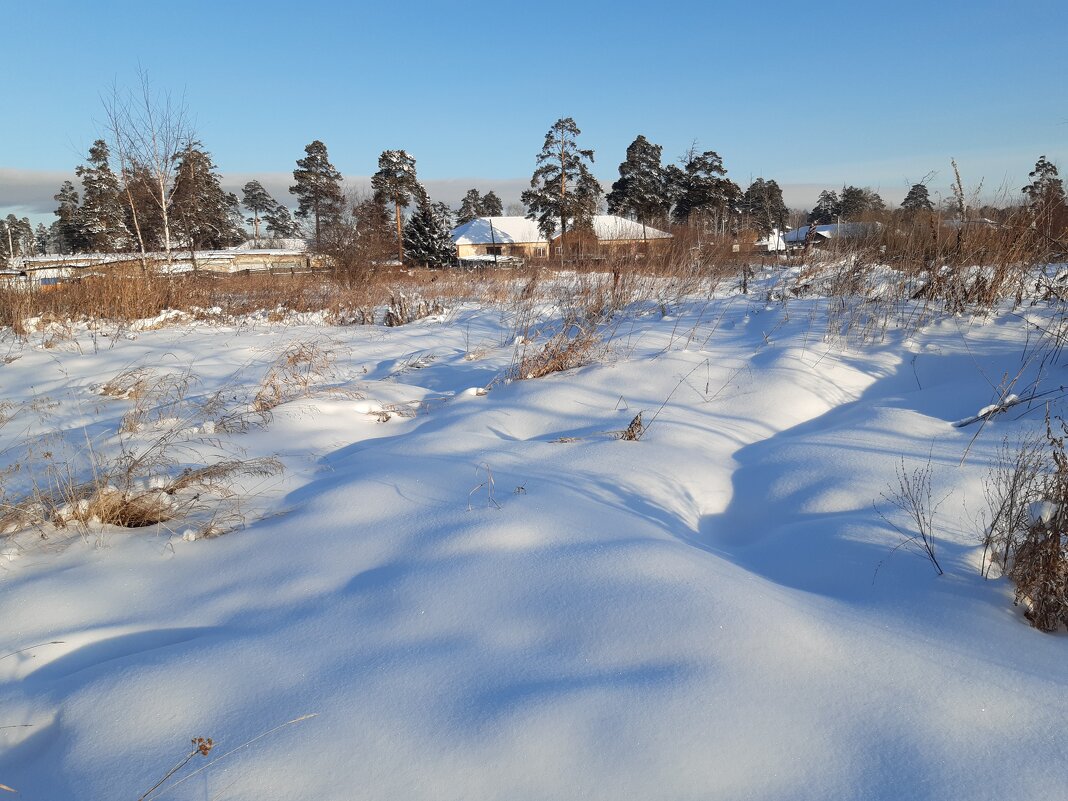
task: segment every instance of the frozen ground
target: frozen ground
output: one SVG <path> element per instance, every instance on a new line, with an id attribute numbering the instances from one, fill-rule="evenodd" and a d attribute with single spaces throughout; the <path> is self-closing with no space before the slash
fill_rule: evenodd
<path id="1" fill-rule="evenodd" d="M 100 385 L 130 367 L 146 366 L 187 386 L 180 401 L 145 419 L 127 443 L 179 428 L 179 464 L 222 454 L 279 458 L 286 468 L 277 476 L 235 479 L 240 529 L 206 540 L 179 519 L 156 528 L 24 533 L 0 541 L 0 781 L 33 799 L 136 799 L 184 755 L 195 735 L 215 738 L 216 751 L 193 760 L 175 779 L 209 766 L 158 797 L 178 799 L 887 799 L 1063 798 L 1068 754 L 1068 639 L 1028 628 L 1006 582 L 981 580 L 976 536 L 984 475 L 1001 439 L 1042 426 L 1043 410 L 1023 404 L 981 426 L 951 425 L 999 400 L 1004 379 L 1019 374 L 1025 345 L 1052 314 L 1040 307 L 984 318 L 948 317 L 862 345 L 826 341 L 825 301 L 803 300 L 769 306 L 735 295 L 617 319 L 609 355 L 597 364 L 531 381 L 494 382 L 512 363 L 514 322 L 505 311 L 467 306 L 397 329 L 244 320 L 238 324 L 186 323 L 104 337 L 80 329 L 67 339 L 1 345 L 0 384 L 12 418 L 0 432 L 5 463 L 114 450 L 120 421 L 138 402 L 100 395 Z M 334 359 L 259 427 L 223 432 L 199 403 L 218 390 L 240 405 L 292 343 L 311 344 Z M 904 528 L 908 522 L 883 501 L 902 456 L 910 469 L 931 460 L 943 576 L 901 544 L 872 502 Z M 647 423 L 662 408 L 641 442 L 616 439 L 640 409 Z M 310 714 L 217 762 L 210 760 L 290 720 Z M 1049 366 L 1043 387 L 1067 383 L 1063 362 Z M 4 478 L 11 489 L 28 480 L 25 468 Z M 1033 360 L 1018 385 L 1035 378 Z"/>

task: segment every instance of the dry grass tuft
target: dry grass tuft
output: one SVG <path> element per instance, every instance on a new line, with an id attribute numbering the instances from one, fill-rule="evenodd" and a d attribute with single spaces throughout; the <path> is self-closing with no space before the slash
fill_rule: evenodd
<path id="1" fill-rule="evenodd" d="M 523 337 L 514 354 L 510 377 L 517 380 L 538 378 L 590 364 L 602 358 L 607 351 L 607 346 L 597 326 L 589 322 L 572 318 L 564 322 L 560 331 L 551 337 L 539 349 L 530 352 L 531 342 Z"/>
<path id="2" fill-rule="evenodd" d="M 258 413 L 265 413 L 287 402 L 307 395 L 314 384 L 326 378 L 331 374 L 335 360 L 333 353 L 322 348 L 319 344 L 309 341 L 300 341 L 289 346 L 267 370 L 252 401 L 252 409 Z"/>

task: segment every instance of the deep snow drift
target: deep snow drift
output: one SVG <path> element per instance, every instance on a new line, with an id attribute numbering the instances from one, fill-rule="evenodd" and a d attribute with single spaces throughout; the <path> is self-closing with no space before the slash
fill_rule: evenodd
<path id="1" fill-rule="evenodd" d="M 1068 638 L 1029 629 L 1006 581 L 981 579 L 977 537 L 983 478 L 1002 439 L 1043 425 L 1040 404 L 1023 404 L 981 425 L 952 425 L 1001 399 L 1004 377 L 1035 378 L 1020 354 L 1053 313 L 1038 307 L 984 318 L 946 317 L 862 345 L 827 336 L 826 300 L 770 304 L 735 295 L 616 317 L 609 353 L 599 363 L 534 380 L 501 382 L 513 358 L 514 322 L 505 310 L 464 306 L 401 328 L 321 326 L 317 321 L 185 323 L 106 336 L 85 329 L 55 343 L 4 341 L 0 381 L 11 419 L 0 431 L 1 466 L 63 449 L 108 451 L 137 400 L 101 395 L 100 386 L 130 367 L 181 378 L 182 396 L 123 435 L 129 442 L 177 429 L 174 462 L 194 464 L 206 454 L 280 459 L 283 473 L 234 479 L 226 520 L 244 522 L 227 535 L 204 539 L 180 518 L 154 528 L 25 533 L 0 540 L 0 780 L 28 799 L 136 799 L 188 751 L 190 737 L 214 737 L 217 750 L 192 760 L 175 778 L 208 767 L 158 797 L 180 799 L 907 799 L 1054 798 L 1063 792 L 1068 743 Z M 885 501 L 902 456 L 909 468 L 930 461 L 938 510 L 935 541 L 946 576 L 906 548 L 876 508 L 908 527 Z M 247 427 L 217 427 L 207 398 L 245 404 L 279 355 L 296 342 L 330 356 L 306 385 Z M 649 428 L 639 443 L 615 438 L 640 409 Z M 210 766 L 208 762 L 289 720 L 314 716 L 272 732 Z M 1067 384 L 1064 366 L 1048 366 L 1047 385 Z M 28 480 L 25 468 L 4 477 L 10 488 Z"/>

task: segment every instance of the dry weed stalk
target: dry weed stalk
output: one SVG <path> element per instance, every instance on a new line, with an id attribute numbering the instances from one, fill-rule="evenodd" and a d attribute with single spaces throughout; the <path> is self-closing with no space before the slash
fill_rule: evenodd
<path id="1" fill-rule="evenodd" d="M 916 531 L 910 534 L 896 524 L 884 511 L 875 507 L 880 516 L 903 537 L 902 542 L 895 546 L 894 551 L 901 547 L 917 551 L 928 560 L 939 576 L 945 574 L 936 556 L 934 536 L 934 519 L 945 497 L 937 502 L 933 501 L 931 482 L 932 468 L 930 456 L 924 465 L 908 472 L 903 456 L 897 468 L 898 487 L 882 494 L 882 498 L 906 514 Z"/>

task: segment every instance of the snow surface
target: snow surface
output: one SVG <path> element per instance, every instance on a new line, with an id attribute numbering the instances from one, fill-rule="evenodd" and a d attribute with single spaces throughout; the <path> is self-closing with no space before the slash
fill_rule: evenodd
<path id="1" fill-rule="evenodd" d="M 298 716 L 317 715 L 264 736 L 158 797 L 178 799 L 973 799 L 1063 797 L 1068 746 L 1068 638 L 1028 628 L 1006 582 L 980 579 L 975 528 L 985 471 L 1002 437 L 1042 425 L 1040 410 L 986 420 L 978 436 L 951 423 L 1000 397 L 988 377 L 1016 374 L 1029 325 L 1048 323 L 1051 313 L 1038 308 L 988 319 L 949 317 L 866 346 L 827 342 L 826 302 L 811 298 L 774 306 L 731 295 L 672 304 L 669 315 L 635 310 L 615 321 L 612 351 L 605 362 L 536 380 L 503 383 L 517 337 L 509 311 L 467 305 L 402 328 L 326 328 L 314 316 L 207 323 L 189 320 L 103 332 L 84 327 L 0 342 L 2 398 L 23 409 L 0 430 L 0 452 L 13 457 L 24 442 L 107 440 L 136 401 L 101 396 L 100 384 L 134 365 L 195 377 L 192 396 L 256 386 L 276 356 L 293 343 L 312 342 L 336 360 L 309 392 L 277 407 L 268 426 L 225 435 L 185 417 L 187 451 L 277 455 L 288 469 L 248 491 L 246 527 L 215 539 L 195 539 L 178 521 L 164 530 L 105 529 L 91 536 L 15 537 L 0 541 L 0 780 L 28 799 L 135 799 L 188 751 L 190 737 L 213 737 L 220 755 Z M 946 498 L 936 519 L 936 545 L 947 575 L 938 577 L 877 514 L 903 455 L 909 468 L 931 461 L 935 494 Z M 649 428 L 639 443 L 615 438 L 640 409 Z M 180 776 L 210 763 L 198 756 Z"/>

